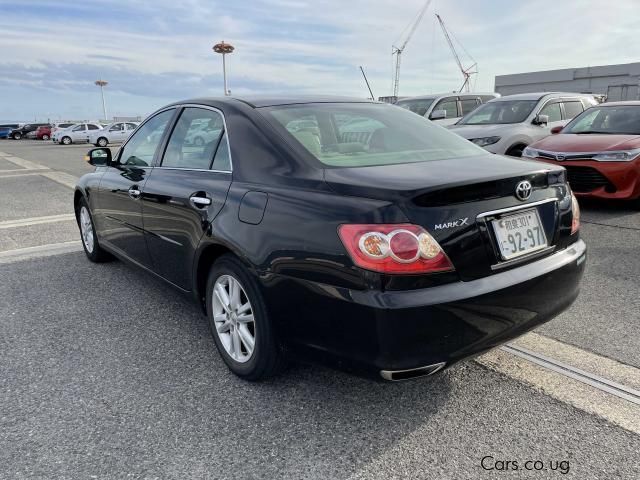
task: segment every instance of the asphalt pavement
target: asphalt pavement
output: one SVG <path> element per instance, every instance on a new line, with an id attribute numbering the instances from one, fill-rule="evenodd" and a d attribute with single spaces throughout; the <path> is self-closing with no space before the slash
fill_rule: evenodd
<path id="1" fill-rule="evenodd" d="M 146 274 L 116 261 L 97 265 L 84 259 L 72 213 L 70 179 L 92 170 L 82 159 L 88 146 L 60 146 L 34 141 L 0 141 L 0 436 L 0 478 L 55 478 L 370 479 L 570 478 L 583 479 L 640 479 L 640 407 L 520 360 L 504 352 L 487 360 L 467 361 L 429 379 L 392 384 L 374 382 L 317 366 L 293 365 L 282 376 L 263 383 L 246 383 L 230 374 L 216 352 L 204 317 L 192 302 Z M 611 378 L 636 388 L 640 381 L 640 279 L 640 212 L 619 204 L 584 204 L 582 234 L 590 250 L 581 296 L 573 307 L 529 336 L 527 346 L 544 352 L 577 365 L 615 365 L 624 375 L 611 368 Z"/>

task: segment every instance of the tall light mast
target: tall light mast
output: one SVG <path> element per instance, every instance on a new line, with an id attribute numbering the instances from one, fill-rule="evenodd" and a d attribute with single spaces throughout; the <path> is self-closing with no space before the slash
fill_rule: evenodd
<path id="1" fill-rule="evenodd" d="M 457 53 L 453 43 L 443 21 L 439 15 L 435 14 L 437 18 L 442 30 L 446 40 L 450 48 L 456 62 L 463 76 L 464 82 L 458 92 L 462 92 L 464 91 L 469 92 L 470 88 L 470 79 L 471 75 L 477 73 L 477 64 L 473 58 L 469 54 L 469 56 L 474 63 L 467 68 L 464 67 Z"/>
<path id="2" fill-rule="evenodd" d="M 399 47 L 392 44 L 392 55 L 396 55 L 396 60 L 394 76 L 393 91 L 393 96 L 397 98 L 399 91 L 399 82 L 400 74 L 401 56 L 408 43 L 415 32 L 418 26 L 425 14 L 432 1 L 433 0 L 427 0 L 425 4 L 419 12 L 410 29 L 405 39 Z"/>
<path id="3" fill-rule="evenodd" d="M 98 80 L 94 82 L 95 85 L 100 87 L 101 95 L 102 99 L 102 103 L 104 120 L 106 121 L 108 120 L 107 115 L 106 104 L 104 94 L 104 87 L 108 85 L 108 82 L 101 79 Z"/>

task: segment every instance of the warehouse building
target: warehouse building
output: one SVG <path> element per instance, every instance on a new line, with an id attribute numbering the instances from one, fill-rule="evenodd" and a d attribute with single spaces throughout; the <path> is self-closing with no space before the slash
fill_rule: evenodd
<path id="1" fill-rule="evenodd" d="M 607 101 L 632 100 L 639 100 L 640 63 L 563 69 L 495 76 L 495 91 L 503 95 L 547 91 L 554 91 L 588 93 L 606 96 Z"/>

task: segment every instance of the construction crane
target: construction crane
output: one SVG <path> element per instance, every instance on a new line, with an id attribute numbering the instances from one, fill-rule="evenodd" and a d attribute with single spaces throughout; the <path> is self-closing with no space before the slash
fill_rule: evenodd
<path id="1" fill-rule="evenodd" d="M 433 0 L 427 0 L 425 4 L 419 12 L 416 18 L 412 24 L 406 37 L 399 47 L 392 45 L 392 55 L 396 56 L 395 70 L 393 88 L 393 96 L 398 97 L 399 87 L 400 68 L 401 62 L 401 56 L 408 43 L 415 32 L 432 1 Z"/>
<path id="2" fill-rule="evenodd" d="M 477 64 L 473 58 L 465 51 L 474 63 L 470 67 L 466 68 L 463 65 L 456 50 L 448 32 L 442 19 L 438 14 L 435 14 L 440 25 L 446 40 L 449 46 L 459 68 L 464 78 L 464 81 L 459 91 L 460 92 L 464 91 L 469 92 L 470 88 L 470 79 L 471 75 L 477 73 Z"/>

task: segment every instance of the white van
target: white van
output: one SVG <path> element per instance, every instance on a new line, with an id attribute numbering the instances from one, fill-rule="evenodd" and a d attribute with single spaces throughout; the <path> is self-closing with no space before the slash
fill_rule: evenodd
<path id="1" fill-rule="evenodd" d="M 469 113 L 482 104 L 501 96 L 496 93 L 448 93 L 411 97 L 405 97 L 398 100 L 395 104 L 427 118 L 444 126 L 451 125 L 457 122 L 460 118 Z"/>

